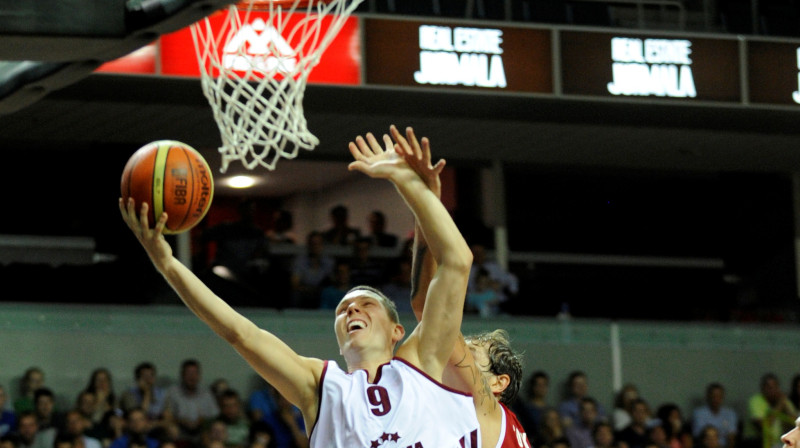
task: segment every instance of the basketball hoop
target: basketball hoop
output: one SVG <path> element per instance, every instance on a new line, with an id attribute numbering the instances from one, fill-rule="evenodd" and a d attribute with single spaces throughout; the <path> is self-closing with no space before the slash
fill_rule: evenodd
<path id="1" fill-rule="evenodd" d="M 225 172 L 230 162 L 238 160 L 249 170 L 261 166 L 273 171 L 280 158 L 294 159 L 300 149 L 313 150 L 320 142 L 308 129 L 303 109 L 303 96 L 310 72 L 319 62 L 321 55 L 362 0 L 243 0 L 192 25 L 191 30 L 200 69 L 202 89 L 211 106 L 222 137 L 222 144 L 219 150 L 222 156 L 221 172 Z"/>

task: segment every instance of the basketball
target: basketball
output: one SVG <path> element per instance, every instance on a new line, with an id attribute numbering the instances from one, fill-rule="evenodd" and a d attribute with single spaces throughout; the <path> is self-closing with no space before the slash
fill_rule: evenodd
<path id="1" fill-rule="evenodd" d="M 187 231 L 199 223 L 207 213 L 213 197 L 213 179 L 209 166 L 201 154 L 185 143 L 169 140 L 153 141 L 138 149 L 125 164 L 121 180 L 121 194 L 124 201 L 131 197 L 135 200 L 137 212 L 144 201 L 149 205 L 148 220 L 150 227 L 154 227 L 156 221 L 163 211 L 169 216 L 164 230 L 164 234 L 177 234 Z"/>

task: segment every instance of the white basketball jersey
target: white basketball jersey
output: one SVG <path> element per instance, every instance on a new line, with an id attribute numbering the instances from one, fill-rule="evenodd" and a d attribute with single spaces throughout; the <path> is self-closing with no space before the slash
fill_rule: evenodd
<path id="1" fill-rule="evenodd" d="M 448 388 L 400 358 L 395 358 L 379 368 L 373 384 L 368 382 L 366 371 L 360 370 L 349 374 L 338 367 L 335 361 L 327 361 L 321 379 L 320 404 L 316 423 L 311 433 L 310 448 L 480 448 L 479 426 L 471 396 Z"/>

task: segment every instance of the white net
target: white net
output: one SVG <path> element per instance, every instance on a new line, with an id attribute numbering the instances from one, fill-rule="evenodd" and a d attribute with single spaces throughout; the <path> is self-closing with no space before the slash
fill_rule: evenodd
<path id="1" fill-rule="evenodd" d="M 230 162 L 238 160 L 249 170 L 262 166 L 272 171 L 280 158 L 295 159 L 300 149 L 313 150 L 320 142 L 308 129 L 303 108 L 303 97 L 309 74 L 319 62 L 321 55 L 362 0 L 340 0 L 277 2 L 250 0 L 244 9 L 241 3 L 232 5 L 220 16 L 210 16 L 194 24 L 191 28 L 201 74 L 202 89 L 212 108 L 221 136 L 222 144 L 219 150 L 222 157 L 221 171 L 225 172 Z"/>

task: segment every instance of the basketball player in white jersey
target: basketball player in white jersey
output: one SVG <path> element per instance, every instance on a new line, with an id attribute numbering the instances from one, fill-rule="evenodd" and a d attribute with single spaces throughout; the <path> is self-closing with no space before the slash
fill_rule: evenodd
<path id="1" fill-rule="evenodd" d="M 460 334 L 444 373 L 444 384 L 472 395 L 475 408 L 481 428 L 482 446 L 486 448 L 530 448 L 531 446 L 524 429 L 510 408 L 518 392 L 522 378 L 522 368 L 520 356 L 514 353 L 509 343 L 507 333 L 502 329 L 463 338 Z M 428 251 L 424 232 L 417 226 L 415 232 L 411 305 L 418 320 L 422 318 L 426 304 L 426 295 L 436 269 L 436 262 Z M 439 176 L 445 164 L 444 159 L 432 166 L 429 142 L 425 139 L 421 145 L 412 145 L 415 156 L 408 161 L 422 177 L 437 197 L 441 196 L 441 185 Z"/>
<path id="2" fill-rule="evenodd" d="M 458 339 L 472 254 L 446 209 L 407 160 L 415 155 L 412 146 L 419 146 L 412 129 L 408 128 L 405 137 L 392 125 L 391 136 L 383 136 L 388 149 L 372 150 L 377 140 L 370 134 L 349 144 L 354 160 L 348 168 L 392 182 L 413 213 L 438 265 L 431 281 L 426 306 L 419 323 L 410 335 L 394 350 L 405 335 L 392 302 L 378 291 L 365 287 L 356 287 L 345 296 L 337 307 L 334 328 L 340 350 L 347 364 L 346 373 L 333 362 L 301 356 L 271 333 L 260 328 L 230 307 L 172 255 L 171 248 L 162 235 L 167 217 L 163 214 L 151 230 L 147 221 L 148 204 L 141 204 L 138 214 L 134 201 L 119 204 L 123 218 L 143 246 L 154 265 L 190 310 L 226 341 L 266 380 L 302 411 L 310 436 L 311 447 L 396 448 L 480 448 L 479 426 L 470 396 L 441 385 L 443 371 Z"/>

